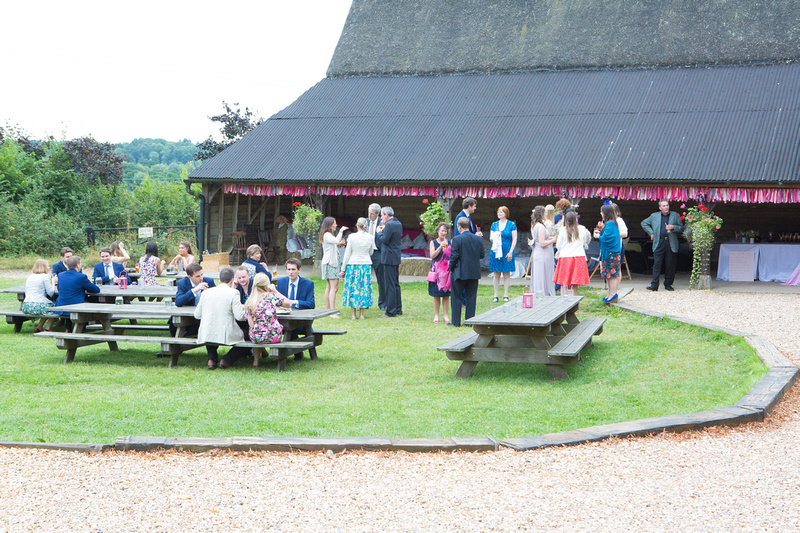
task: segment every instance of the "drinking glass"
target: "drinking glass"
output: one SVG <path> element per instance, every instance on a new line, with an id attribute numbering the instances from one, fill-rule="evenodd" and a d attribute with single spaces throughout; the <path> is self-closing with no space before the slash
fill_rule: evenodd
<path id="1" fill-rule="evenodd" d="M 534 297 L 537 302 L 537 303 L 541 303 L 543 300 L 544 295 L 542 290 L 536 290 L 534 294 Z"/>

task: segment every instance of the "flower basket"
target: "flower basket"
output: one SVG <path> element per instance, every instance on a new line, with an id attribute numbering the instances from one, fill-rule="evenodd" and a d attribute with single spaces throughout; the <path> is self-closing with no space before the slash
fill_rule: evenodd
<path id="1" fill-rule="evenodd" d="M 449 224 L 449 212 L 446 212 L 441 204 L 437 201 L 429 202 L 429 199 L 422 199 L 423 204 L 429 204 L 425 212 L 419 216 L 424 233 L 431 238 L 436 238 L 436 228 L 441 222 L 445 222 Z"/>
<path id="2" fill-rule="evenodd" d="M 293 227 L 296 233 L 304 237 L 308 247 L 313 253 L 314 246 L 323 216 L 322 212 L 310 205 L 298 201 L 293 204 Z"/>
<path id="3" fill-rule="evenodd" d="M 715 234 L 721 227 L 723 220 L 717 216 L 704 205 L 700 204 L 685 211 L 681 217 L 685 225 L 684 234 L 693 246 L 693 263 L 690 281 L 690 289 L 711 289 L 710 259 Z M 685 208 L 685 204 L 681 204 L 681 208 Z"/>

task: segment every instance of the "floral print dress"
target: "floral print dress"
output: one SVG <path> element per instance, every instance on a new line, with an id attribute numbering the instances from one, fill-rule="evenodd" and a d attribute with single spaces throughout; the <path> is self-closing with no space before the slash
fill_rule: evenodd
<path id="1" fill-rule="evenodd" d="M 282 301 L 281 298 L 273 293 L 267 293 L 260 298 L 254 311 L 250 306 L 246 306 L 246 317 L 253 319 L 253 324 L 249 330 L 251 341 L 255 343 L 265 344 L 270 343 L 276 343 L 282 341 L 283 328 L 278 320 L 276 312 Z"/>

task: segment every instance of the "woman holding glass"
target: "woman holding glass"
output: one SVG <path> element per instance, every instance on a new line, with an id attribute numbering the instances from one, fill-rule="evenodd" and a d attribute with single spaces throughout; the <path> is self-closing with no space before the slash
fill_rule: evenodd
<path id="1" fill-rule="evenodd" d="M 595 236 L 599 238 L 600 244 L 600 253 L 601 271 L 603 278 L 607 280 L 608 295 L 602 299 L 604 303 L 615 303 L 618 299 L 617 293 L 621 277 L 620 269 L 621 263 L 621 239 L 613 206 L 608 204 L 601 207 L 602 221 L 595 230 Z"/>
<path id="2" fill-rule="evenodd" d="M 570 211 L 564 215 L 564 223 L 557 236 L 557 246 L 559 257 L 553 278 L 554 282 L 561 286 L 561 295 L 576 295 L 576 286 L 589 285 L 589 276 L 586 258 L 585 249 L 591 240 L 591 235 L 586 228 L 578 224 L 577 216 L 574 212 Z"/>
<path id="3" fill-rule="evenodd" d="M 504 302 L 509 301 L 508 293 L 511 272 L 517 270 L 514 258 L 514 252 L 517 242 L 518 233 L 516 224 L 509 220 L 510 212 L 506 206 L 499 206 L 497 213 L 498 220 L 492 224 L 490 238 L 492 245 L 489 261 L 489 271 L 493 273 L 493 284 L 494 292 L 493 303 L 497 303 L 500 277 L 501 272 L 504 280 Z"/>
<path id="4" fill-rule="evenodd" d="M 374 237 L 367 231 L 368 223 L 366 218 L 362 217 L 357 220 L 356 225 L 357 232 L 348 237 L 339 276 L 344 278 L 343 298 L 342 305 L 351 307 L 352 313 L 351 319 L 356 319 L 357 309 L 360 319 L 365 319 L 364 310 L 373 305 L 372 272 L 372 265 L 371 256 L 374 245 Z"/>
<path id="5" fill-rule="evenodd" d="M 338 247 L 343 241 L 343 234 L 348 228 L 344 226 L 339 229 L 338 234 L 336 234 L 337 225 L 334 217 L 325 217 L 321 225 L 319 239 L 323 249 L 323 255 L 321 263 L 322 275 L 322 279 L 326 280 L 326 287 L 324 295 L 326 309 L 336 309 L 335 299 L 339 284 L 339 274 Z"/>
<path id="6" fill-rule="evenodd" d="M 443 314 L 444 322 L 449 324 L 450 320 L 447 313 L 450 306 L 450 298 L 451 294 L 448 269 L 451 250 L 447 236 L 449 229 L 449 224 L 442 222 L 437 225 L 435 232 L 437 237 L 429 242 L 429 248 L 432 264 L 432 269 L 436 276 L 437 281 L 428 281 L 428 293 L 433 298 L 434 306 L 434 317 L 433 322 L 437 324 L 440 320 L 440 309 Z"/>

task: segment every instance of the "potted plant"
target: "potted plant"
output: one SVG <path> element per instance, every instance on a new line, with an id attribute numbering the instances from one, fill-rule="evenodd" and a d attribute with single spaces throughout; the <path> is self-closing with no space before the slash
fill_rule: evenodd
<path id="1" fill-rule="evenodd" d="M 430 238 L 436 238 L 436 228 L 440 222 L 445 222 L 449 224 L 449 211 L 445 211 L 442 205 L 437 201 L 429 202 L 428 198 L 422 200 L 422 204 L 428 204 L 427 210 L 419 216 L 424 233 Z"/>
<path id="2" fill-rule="evenodd" d="M 304 237 L 307 245 L 312 252 L 314 251 L 314 246 L 323 216 L 322 212 L 310 205 L 300 202 L 293 202 L 293 227 L 296 233 Z"/>
<path id="3" fill-rule="evenodd" d="M 721 228 L 723 220 L 717 216 L 704 205 L 700 204 L 685 211 L 680 218 L 685 224 L 684 236 L 690 241 L 693 247 L 693 263 L 690 281 L 690 289 L 711 289 L 710 260 L 711 251 L 713 247 L 715 232 Z M 685 208 L 685 204 L 681 204 L 681 208 Z"/>

